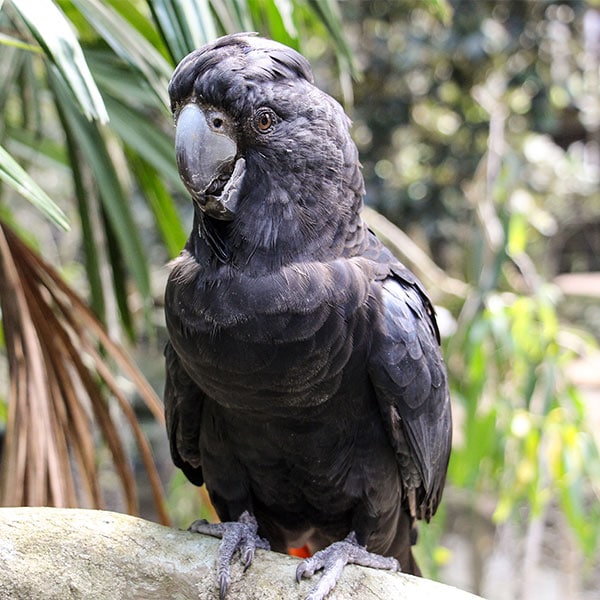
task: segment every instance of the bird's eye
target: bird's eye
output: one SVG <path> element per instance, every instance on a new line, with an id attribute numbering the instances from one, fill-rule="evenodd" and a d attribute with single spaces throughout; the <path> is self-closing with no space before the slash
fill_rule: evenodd
<path id="1" fill-rule="evenodd" d="M 272 129 L 276 122 L 276 118 L 273 112 L 269 109 L 260 109 L 256 114 L 254 120 L 254 125 L 257 131 L 261 133 L 267 133 Z"/>

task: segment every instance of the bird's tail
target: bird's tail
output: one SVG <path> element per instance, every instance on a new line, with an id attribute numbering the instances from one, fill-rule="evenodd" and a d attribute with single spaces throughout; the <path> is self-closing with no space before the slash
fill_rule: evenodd
<path id="1" fill-rule="evenodd" d="M 402 572 L 418 576 L 422 575 L 419 567 L 412 552 L 412 547 L 417 543 L 418 531 L 416 521 L 408 512 L 401 510 L 398 521 L 395 537 L 386 554 L 394 557 L 399 561 Z"/>

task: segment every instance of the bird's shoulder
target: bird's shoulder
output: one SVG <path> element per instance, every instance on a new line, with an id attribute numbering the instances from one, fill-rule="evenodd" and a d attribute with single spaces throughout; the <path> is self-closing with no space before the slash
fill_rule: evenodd
<path id="1" fill-rule="evenodd" d="M 197 485 L 202 485 L 203 481 L 202 464 L 202 459 L 198 443 L 198 437 L 201 426 L 202 409 L 205 398 L 204 394 L 188 374 L 181 362 L 170 341 L 166 346 L 165 351 L 166 375 L 164 397 L 166 426 L 169 438 L 171 454 L 175 465 L 182 469 L 188 478 Z"/>

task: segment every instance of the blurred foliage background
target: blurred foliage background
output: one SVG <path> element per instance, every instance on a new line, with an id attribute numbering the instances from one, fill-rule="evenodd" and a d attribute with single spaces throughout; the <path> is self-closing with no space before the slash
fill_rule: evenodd
<path id="1" fill-rule="evenodd" d="M 600 587 L 600 457 L 600 358 L 596 344 L 600 335 L 600 4 L 594 1 L 376 0 L 133 0 L 0 0 L 0 294 L 3 360 L 0 375 L 0 423 L 3 434 L 0 492 L 1 503 L 109 507 L 183 525 L 210 509 L 201 495 L 170 466 L 158 399 L 162 389 L 164 329 L 161 303 L 168 262 L 183 247 L 192 209 L 176 171 L 166 87 L 174 66 L 186 53 L 224 32 L 256 30 L 299 49 L 312 61 L 318 85 L 346 104 L 366 176 L 368 223 L 423 280 L 439 308 L 454 405 L 455 439 L 444 504 L 431 524 L 421 526 L 419 555 L 426 574 L 491 598 L 593 598 Z"/>

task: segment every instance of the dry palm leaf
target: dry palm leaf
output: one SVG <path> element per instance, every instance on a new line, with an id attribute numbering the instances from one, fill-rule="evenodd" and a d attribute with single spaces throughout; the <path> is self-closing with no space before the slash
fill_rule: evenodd
<path id="1" fill-rule="evenodd" d="M 98 477 L 97 430 L 109 450 L 127 511 L 137 514 L 137 494 L 135 480 L 109 397 L 113 399 L 131 430 L 149 479 L 158 516 L 161 522 L 168 523 L 162 487 L 149 445 L 137 421 L 133 408 L 118 385 L 109 361 L 133 382 L 140 396 L 157 420 L 164 421 L 162 406 L 152 388 L 121 347 L 111 341 L 100 323 L 80 298 L 61 278 L 55 270 L 33 251 L 4 223 L 0 221 L 0 300 L 10 378 L 7 426 L 0 473 L 0 505 L 49 505 L 61 507 L 87 506 L 103 508 L 103 499 Z"/>

